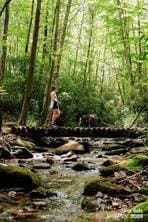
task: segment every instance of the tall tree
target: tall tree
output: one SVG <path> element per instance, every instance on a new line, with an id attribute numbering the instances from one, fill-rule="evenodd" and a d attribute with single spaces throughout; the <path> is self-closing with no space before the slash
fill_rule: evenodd
<path id="1" fill-rule="evenodd" d="M 7 3 L 5 7 L 5 12 L 4 23 L 3 38 L 2 36 L 3 42 L 2 51 L 0 65 L 0 86 L 2 83 L 4 78 L 5 70 L 6 63 L 7 51 L 7 37 L 8 33 L 9 17 L 9 4 L 7 0 Z"/>
<path id="2" fill-rule="evenodd" d="M 84 23 L 83 25 L 84 21 L 84 5 L 85 1 L 83 1 L 83 8 L 82 17 L 80 25 L 80 28 L 78 36 L 78 40 L 76 48 L 75 60 L 74 65 L 73 72 L 73 76 L 75 76 L 76 72 L 77 65 L 79 52 L 80 48 L 79 50 L 81 41 L 83 27 Z"/>
<path id="3" fill-rule="evenodd" d="M 5 9 L 9 4 L 11 1 L 12 0 L 6 0 L 0 12 L 0 17 L 1 17 Z"/>
<path id="4" fill-rule="evenodd" d="M 47 114 L 48 107 L 50 94 L 51 84 L 56 85 L 57 85 L 57 80 L 59 75 L 61 60 L 66 33 L 67 29 L 68 19 L 69 17 L 72 0 L 68 0 L 65 14 L 61 36 L 61 39 L 60 36 L 59 22 L 60 12 L 60 4 L 61 4 L 60 0 L 57 0 L 55 14 L 55 30 L 53 44 L 53 58 L 51 64 L 50 74 L 48 82 L 46 88 L 46 92 L 44 101 L 43 106 L 41 117 L 41 122 L 44 123 L 46 118 Z"/>
<path id="5" fill-rule="evenodd" d="M 35 19 L 34 29 L 33 38 L 32 46 L 31 51 L 30 61 L 28 73 L 26 85 L 25 94 L 22 109 L 19 121 L 19 124 L 26 124 L 27 117 L 29 108 L 30 101 L 32 93 L 33 77 L 34 72 L 34 68 L 36 56 L 37 45 L 39 32 L 40 15 L 41 11 L 41 1 L 43 0 L 37 0 L 37 5 Z"/>
<path id="6" fill-rule="evenodd" d="M 25 49 L 25 54 L 27 54 L 28 53 L 29 43 L 31 32 L 33 18 L 34 8 L 34 0 L 32 0 L 31 12 L 29 25 L 27 37 Z"/>
<path id="7" fill-rule="evenodd" d="M 52 44 L 53 42 L 52 52 L 52 56 L 50 56 L 51 61 L 51 65 L 49 74 L 49 78 L 47 83 L 45 93 L 45 97 L 43 103 L 42 111 L 41 116 L 41 124 L 43 124 L 45 122 L 47 114 L 49 101 L 50 97 L 50 91 L 53 77 L 55 68 L 55 65 L 57 61 L 57 56 L 58 44 L 59 26 L 59 20 L 60 12 L 61 0 L 57 0 L 56 3 L 55 9 L 54 11 L 53 26 L 54 32 L 53 30 L 53 35 L 52 40 L 53 38 Z"/>
<path id="8" fill-rule="evenodd" d="M 131 48 L 129 38 L 129 30 L 128 26 L 127 21 L 126 11 L 123 5 L 123 1 L 121 0 L 117 0 L 117 3 L 119 15 L 121 31 L 122 41 L 123 41 L 124 53 L 127 69 L 127 71 L 130 81 L 131 84 L 133 84 L 133 79 L 134 81 L 133 76 L 132 64 L 131 55 Z"/>
<path id="9" fill-rule="evenodd" d="M 68 0 L 65 14 L 63 25 L 63 27 L 60 40 L 59 45 L 59 51 L 57 55 L 57 62 L 55 66 L 55 71 L 53 77 L 53 81 L 55 86 L 57 84 L 57 80 L 59 76 L 60 67 L 61 63 L 62 54 L 65 40 L 67 28 L 68 21 L 70 13 L 71 6 L 72 2 L 72 0 Z"/>

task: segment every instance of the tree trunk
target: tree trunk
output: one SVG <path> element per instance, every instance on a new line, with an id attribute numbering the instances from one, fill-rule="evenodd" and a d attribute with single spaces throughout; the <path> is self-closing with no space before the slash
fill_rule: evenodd
<path id="1" fill-rule="evenodd" d="M 41 124 L 43 124 L 45 122 L 48 110 L 48 106 L 50 97 L 50 93 L 51 85 L 52 84 L 56 86 L 57 85 L 57 81 L 59 74 L 60 66 L 61 62 L 61 58 L 64 44 L 66 34 L 68 19 L 69 17 L 72 0 L 68 0 L 66 11 L 64 19 L 63 27 L 60 41 L 59 38 L 60 35 L 59 30 L 59 22 L 60 8 L 60 4 L 61 4 L 60 0 L 57 0 L 55 14 L 56 12 L 55 21 L 55 29 L 53 45 L 53 55 L 51 61 L 51 65 L 50 74 L 48 82 L 46 89 L 45 99 L 44 100 L 43 107 L 41 115 Z"/>
<path id="2" fill-rule="evenodd" d="M 100 95 L 102 95 L 104 82 L 105 72 L 105 68 L 106 54 L 106 46 L 107 42 L 107 38 L 106 36 L 105 45 L 105 46 L 103 54 L 103 58 L 102 71 L 101 82 Z"/>
<path id="3" fill-rule="evenodd" d="M 0 17 L 1 17 L 5 9 L 9 4 L 11 1 L 12 0 L 6 0 L 0 12 Z"/>
<path id="4" fill-rule="evenodd" d="M 29 46 L 29 42 L 31 33 L 32 23 L 33 19 L 34 7 L 34 0 L 32 0 L 32 3 L 31 12 L 29 25 L 27 37 L 25 49 L 25 53 L 27 56 Z"/>
<path id="5" fill-rule="evenodd" d="M 2 83 L 4 78 L 5 70 L 6 61 L 7 53 L 7 37 L 8 33 L 9 17 L 9 4 L 6 4 L 5 11 L 4 25 L 3 36 L 2 38 L 3 40 L 2 52 L 0 64 L 0 86 Z"/>
<path id="6" fill-rule="evenodd" d="M 127 25 L 127 20 L 126 15 L 123 9 L 122 4 L 122 0 L 117 0 L 117 4 L 119 8 L 118 10 L 119 14 L 119 16 L 121 27 L 121 33 L 123 44 L 124 49 L 124 53 L 127 69 L 128 74 L 130 81 L 131 85 L 133 85 L 133 80 L 134 80 L 133 78 L 132 69 L 131 52 L 129 38 L 129 31 Z"/>
<path id="7" fill-rule="evenodd" d="M 54 73 L 55 65 L 57 58 L 58 42 L 59 25 L 59 20 L 60 10 L 61 0 L 57 0 L 54 15 L 53 24 L 55 24 L 55 29 L 53 35 L 54 33 L 53 42 L 53 50 L 51 58 L 51 65 L 50 70 L 49 77 L 46 88 L 45 93 L 45 97 L 43 102 L 43 106 L 41 116 L 41 124 L 44 124 L 47 115 L 49 102 L 50 98 L 50 91 L 53 77 Z"/>
<path id="8" fill-rule="evenodd" d="M 34 67 L 36 55 L 37 46 L 39 31 L 40 14 L 41 10 L 41 0 L 38 0 L 37 3 L 36 13 L 35 20 L 34 31 L 33 35 L 33 39 L 31 51 L 31 54 L 29 67 L 27 80 L 26 85 L 25 94 L 22 109 L 19 121 L 19 124 L 26 124 L 27 117 L 29 108 L 30 98 L 31 100 L 32 89 L 33 81 Z"/>
<path id="9" fill-rule="evenodd" d="M 55 64 L 55 68 L 54 72 L 55 70 L 53 77 L 53 82 L 55 86 L 57 84 L 57 80 L 59 76 L 60 67 L 61 63 L 61 60 L 63 49 L 64 44 L 66 35 L 68 20 L 70 12 L 72 0 L 68 0 L 65 14 L 63 26 L 61 37 L 59 44 L 59 51 L 57 55 L 57 63 Z"/>
<path id="10" fill-rule="evenodd" d="M 141 38 L 141 25 L 140 18 L 140 14 L 138 14 L 138 35 L 139 39 L 138 46 L 138 56 L 137 67 L 138 77 L 141 78 L 142 74 L 142 57 L 141 59 L 142 55 L 142 51 Z M 138 7 L 139 5 L 139 0 L 137 1 Z"/>
<path id="11" fill-rule="evenodd" d="M 43 76 L 44 68 L 44 60 L 46 56 L 47 50 L 47 43 L 48 29 L 48 6 L 46 9 L 45 23 L 44 30 L 43 44 L 42 57 L 42 63 L 40 71 L 41 78 Z"/>
<path id="12" fill-rule="evenodd" d="M 92 41 L 93 28 L 94 22 L 94 13 L 92 9 L 91 14 L 91 21 L 90 34 L 89 38 L 88 45 L 87 53 L 85 66 L 84 71 L 84 85 L 86 82 L 87 75 L 89 62 L 90 57 L 90 53 Z"/>
<path id="13" fill-rule="evenodd" d="M 78 38 L 78 42 L 76 47 L 76 51 L 75 60 L 73 71 L 73 78 L 75 76 L 76 72 L 78 58 L 79 52 L 79 48 L 80 46 L 82 33 L 84 20 L 84 1 L 83 3 L 83 13 L 81 21 L 79 34 Z"/>

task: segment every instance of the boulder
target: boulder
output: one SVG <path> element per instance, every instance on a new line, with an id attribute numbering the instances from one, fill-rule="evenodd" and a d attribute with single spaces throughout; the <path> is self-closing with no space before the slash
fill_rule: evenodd
<path id="1" fill-rule="evenodd" d="M 33 158 L 33 154 L 32 154 L 30 150 L 29 152 L 29 149 L 22 147 L 15 152 L 12 154 L 17 158 L 22 159 L 26 159 Z"/>
<path id="2" fill-rule="evenodd" d="M 24 140 L 20 138 L 17 138 L 16 143 L 16 145 L 24 147 L 31 149 L 35 148 L 37 146 L 35 144 L 29 141 Z"/>
<path id="3" fill-rule="evenodd" d="M 104 166 L 100 167 L 99 171 L 102 176 L 110 176 L 114 175 L 114 173 L 122 170 L 126 170 L 126 169 L 119 165 L 113 165 L 109 166 Z"/>
<path id="4" fill-rule="evenodd" d="M 1 147 L 0 148 L 0 158 L 9 159 L 13 158 L 12 154 L 10 152 L 7 148 Z"/>
<path id="5" fill-rule="evenodd" d="M 80 154 L 85 153 L 85 151 L 84 146 L 77 142 L 73 141 L 69 141 L 69 142 L 57 148 L 56 148 L 55 152 L 57 155 L 61 155 L 70 151 L 74 152 L 75 153 Z"/>
<path id="6" fill-rule="evenodd" d="M 34 173 L 30 170 L 26 168 L 21 167 L 14 165 L 4 164 L 0 163 L 0 178 L 2 178 L 0 181 L 0 187 L 3 188 L 13 188 L 11 187 L 23 188 L 27 190 L 31 190 L 34 188 L 38 187 L 40 184 L 40 180 L 37 174 Z"/>
<path id="7" fill-rule="evenodd" d="M 103 193 L 108 194 L 112 196 L 118 196 L 127 195 L 131 194 L 131 191 L 128 189 L 120 185 L 112 184 L 110 181 L 106 180 L 99 179 L 95 179 L 91 181 L 90 181 L 86 184 L 84 188 L 84 192 L 83 194 L 88 196 L 92 196 L 97 194 L 98 191 L 99 193 L 99 191 Z"/>
<path id="8" fill-rule="evenodd" d="M 33 190 L 30 192 L 30 196 L 31 198 L 35 198 L 39 199 L 42 198 L 40 199 L 48 197 L 56 196 L 58 195 L 54 192 L 48 190 L 42 187 L 38 187 L 37 189 Z"/>
<path id="9" fill-rule="evenodd" d="M 104 161 L 102 164 L 102 166 L 109 166 L 113 165 L 113 161 L 108 159 L 109 160 Z"/>
<path id="10" fill-rule="evenodd" d="M 127 160 L 127 164 L 129 169 L 143 169 L 143 167 L 148 166 L 148 157 L 146 155 L 142 154 L 135 154 L 137 155 L 133 155 L 132 158 L 131 156 L 129 160 Z"/>
<path id="11" fill-rule="evenodd" d="M 91 199 L 90 197 L 88 198 L 89 197 L 84 197 L 81 203 L 81 208 L 85 210 L 90 210 L 88 211 L 95 212 L 99 207 L 97 201 L 97 199 Z"/>
<path id="12" fill-rule="evenodd" d="M 90 168 L 87 164 L 82 162 L 81 164 L 81 162 L 76 164 L 71 168 L 77 171 L 85 171 L 90 170 Z"/>

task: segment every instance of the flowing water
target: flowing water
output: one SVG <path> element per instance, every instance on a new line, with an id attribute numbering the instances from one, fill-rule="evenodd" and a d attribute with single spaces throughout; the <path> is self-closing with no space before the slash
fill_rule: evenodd
<path id="1" fill-rule="evenodd" d="M 83 197 L 83 192 L 85 183 L 92 178 L 98 178 L 99 174 L 99 167 L 104 160 L 107 160 L 104 157 L 96 158 L 96 156 L 102 154 L 97 147 L 89 153 L 77 156 L 80 161 L 85 161 L 90 166 L 91 170 L 78 172 L 72 169 L 72 166 L 76 163 L 72 162 L 61 163 L 61 157 L 55 155 L 56 159 L 55 164 L 49 169 L 37 170 L 40 176 L 44 182 L 44 186 L 49 190 L 56 193 L 56 196 L 48 197 L 45 198 L 32 200 L 27 194 L 23 194 L 18 192 L 19 194 L 18 200 L 15 199 L 14 203 L 11 203 L 3 201 L 0 202 L 0 222 L 18 221 L 27 222 L 88 222 L 92 222 L 113 221 L 112 217 L 116 218 L 123 213 L 123 209 L 112 211 L 107 212 L 102 210 L 100 211 L 96 210 L 96 212 L 90 212 L 81 208 L 81 204 Z M 39 162 L 44 161 L 45 153 L 34 153 L 34 158 L 30 161 Z M 40 202 L 40 207 L 34 207 L 34 202 Z M 118 158 L 121 159 L 120 155 Z"/>

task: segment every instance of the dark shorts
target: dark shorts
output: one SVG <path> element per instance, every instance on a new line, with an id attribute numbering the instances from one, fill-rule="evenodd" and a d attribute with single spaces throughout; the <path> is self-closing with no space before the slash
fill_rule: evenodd
<path id="1" fill-rule="evenodd" d="M 59 105 L 57 101 L 54 101 L 53 108 L 54 109 L 59 109 Z"/>

